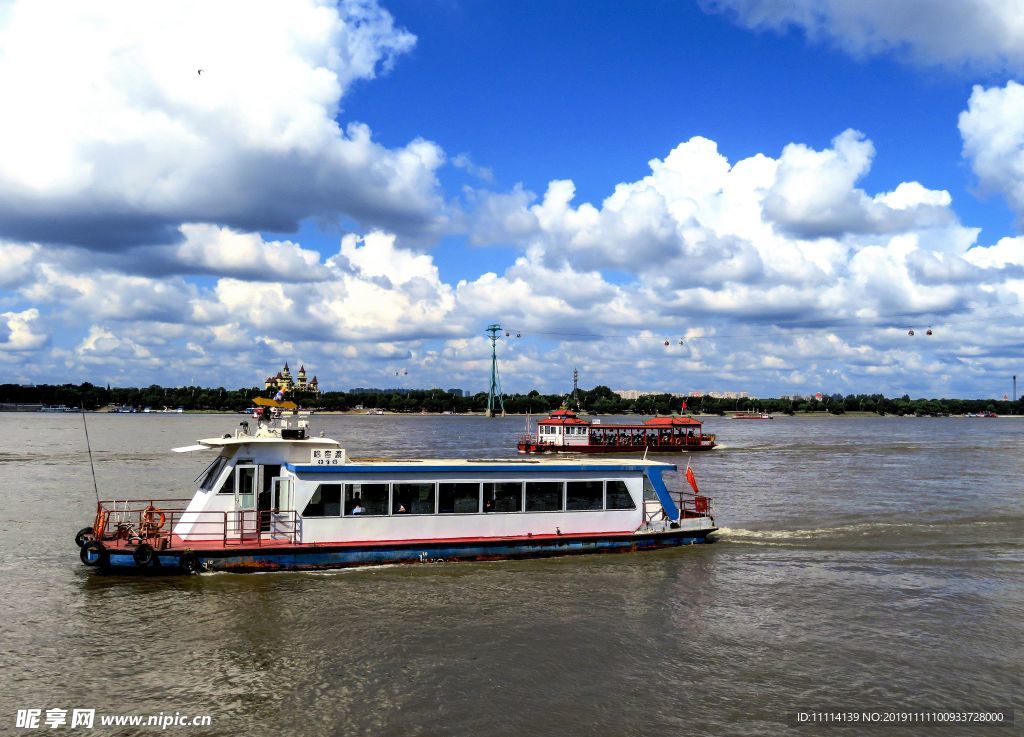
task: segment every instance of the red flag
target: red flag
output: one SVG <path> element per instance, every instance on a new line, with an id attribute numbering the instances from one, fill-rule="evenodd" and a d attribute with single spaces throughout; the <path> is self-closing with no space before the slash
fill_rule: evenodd
<path id="1" fill-rule="evenodd" d="M 684 400 L 682 403 L 681 408 L 681 412 L 686 410 L 687 408 L 687 402 Z"/>
<path id="2" fill-rule="evenodd" d="M 700 494 L 699 489 L 692 469 L 688 466 L 686 470 L 686 478 L 690 485 L 693 489 L 695 494 Z"/>

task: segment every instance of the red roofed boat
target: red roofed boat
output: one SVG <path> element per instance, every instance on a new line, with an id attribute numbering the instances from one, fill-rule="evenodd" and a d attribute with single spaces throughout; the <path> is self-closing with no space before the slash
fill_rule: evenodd
<path id="1" fill-rule="evenodd" d="M 715 446 L 715 434 L 703 434 L 701 421 L 688 416 L 654 417 L 641 424 L 605 424 L 597 420 L 583 420 L 572 409 L 560 409 L 551 413 L 547 418 L 537 421 L 537 434 L 526 433 L 520 437 L 517 447 L 520 454 L 553 453 L 626 453 L 647 451 L 657 453 L 712 450 Z"/>

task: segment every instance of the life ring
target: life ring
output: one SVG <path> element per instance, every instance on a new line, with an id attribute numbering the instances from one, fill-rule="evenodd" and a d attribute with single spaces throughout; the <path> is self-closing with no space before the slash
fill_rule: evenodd
<path id="1" fill-rule="evenodd" d="M 674 440 L 674 444 L 677 445 L 682 445 L 683 443 L 683 437 L 681 436 L 676 436 Z"/>
<path id="2" fill-rule="evenodd" d="M 151 532 L 155 532 L 163 528 L 166 521 L 166 516 L 162 510 L 150 504 L 141 514 L 140 521 L 141 527 L 146 528 Z"/>

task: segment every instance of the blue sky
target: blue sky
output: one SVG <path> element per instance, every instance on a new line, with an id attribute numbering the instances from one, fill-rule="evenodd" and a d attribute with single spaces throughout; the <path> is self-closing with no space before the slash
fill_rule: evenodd
<path id="1" fill-rule="evenodd" d="M 8 270 L 0 280 L 0 380 L 250 385 L 288 362 L 306 364 L 328 389 L 377 385 L 485 387 L 487 354 L 482 328 L 497 320 L 524 334 L 503 347 L 503 381 L 510 390 L 564 390 L 576 365 L 586 384 L 667 391 L 744 390 L 761 395 L 883 391 L 891 394 L 1001 396 L 1020 365 L 1024 252 L 1017 228 L 1024 206 L 1024 38 L 1015 37 L 1013 4 L 973 0 L 955 4 L 736 0 L 622 2 L 302 1 L 287 12 L 271 3 L 225 3 L 212 13 L 199 3 L 92 9 L 14 1 L 0 17 L 0 90 L 21 115 L 0 125 L 0 244 Z"/>

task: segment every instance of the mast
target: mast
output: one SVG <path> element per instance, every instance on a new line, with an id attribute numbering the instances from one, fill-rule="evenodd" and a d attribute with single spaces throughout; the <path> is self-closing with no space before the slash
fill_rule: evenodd
<path id="1" fill-rule="evenodd" d="M 493 417 L 496 406 L 500 406 L 501 410 L 501 416 L 505 416 L 505 410 L 500 385 L 496 355 L 496 343 L 498 339 L 498 335 L 503 329 L 500 324 L 492 324 L 487 327 L 486 332 L 490 333 L 489 338 L 491 345 L 491 364 L 490 379 L 486 417 Z"/>

